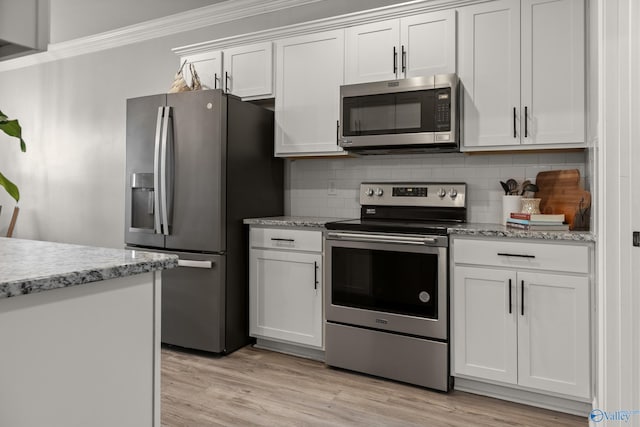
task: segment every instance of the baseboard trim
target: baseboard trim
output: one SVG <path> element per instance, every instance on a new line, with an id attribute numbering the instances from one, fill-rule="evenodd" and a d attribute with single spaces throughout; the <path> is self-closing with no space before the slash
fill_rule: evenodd
<path id="1" fill-rule="evenodd" d="M 455 377 L 455 382 L 454 389 L 457 390 L 514 402 L 579 416 L 587 416 L 592 409 L 592 405 L 589 403 L 532 392 L 473 380 L 459 377 Z"/>
<path id="2" fill-rule="evenodd" d="M 325 352 L 319 349 L 315 349 L 297 345 L 257 338 L 254 347 L 278 352 L 295 356 L 325 362 Z"/>

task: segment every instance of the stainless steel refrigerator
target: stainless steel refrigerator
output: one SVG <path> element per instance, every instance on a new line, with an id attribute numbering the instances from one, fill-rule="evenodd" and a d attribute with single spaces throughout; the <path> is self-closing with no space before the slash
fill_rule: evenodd
<path id="1" fill-rule="evenodd" d="M 243 218 L 279 215 L 283 214 L 284 180 L 282 160 L 273 157 L 273 112 L 217 90 L 204 90 L 183 93 L 155 95 L 127 100 L 126 147 L 126 196 L 125 241 L 128 248 L 177 254 L 180 260 L 178 268 L 164 271 L 162 277 L 162 342 L 187 348 L 219 353 L 229 353 L 248 343 L 248 234 L 243 222 Z"/>

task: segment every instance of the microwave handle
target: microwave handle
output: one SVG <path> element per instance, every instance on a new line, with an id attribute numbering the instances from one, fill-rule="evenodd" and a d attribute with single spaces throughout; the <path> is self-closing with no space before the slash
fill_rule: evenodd
<path id="1" fill-rule="evenodd" d="M 336 122 L 336 143 L 339 147 L 344 148 L 349 146 L 353 143 L 352 142 L 351 140 L 344 139 L 340 139 L 340 123 L 338 119 Z"/>

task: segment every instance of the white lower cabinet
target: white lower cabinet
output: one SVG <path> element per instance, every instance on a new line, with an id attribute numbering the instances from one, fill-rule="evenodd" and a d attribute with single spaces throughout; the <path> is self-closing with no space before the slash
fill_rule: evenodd
<path id="1" fill-rule="evenodd" d="M 289 344 L 302 345 L 319 349 L 323 348 L 322 279 L 322 232 L 318 230 L 303 230 L 251 227 L 250 268 L 250 333 L 252 337 L 269 339 Z"/>
<path id="2" fill-rule="evenodd" d="M 585 400 L 591 398 L 590 281 L 589 257 L 591 247 L 584 245 L 524 243 L 505 240 L 465 239 L 455 238 L 453 246 L 453 375 L 488 381 L 492 383 L 514 385 L 530 391 L 556 393 L 565 397 Z M 539 260 L 549 256 L 549 246 L 564 256 L 547 266 Z M 567 272 L 562 272 L 563 264 L 567 266 Z"/>

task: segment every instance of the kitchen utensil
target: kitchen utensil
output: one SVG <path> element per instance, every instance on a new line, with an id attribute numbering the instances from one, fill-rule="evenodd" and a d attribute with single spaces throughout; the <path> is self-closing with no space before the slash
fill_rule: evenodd
<path id="1" fill-rule="evenodd" d="M 515 179 L 508 179 L 506 182 L 507 185 L 509 189 L 509 194 L 515 195 L 516 194 L 517 194 L 518 183 L 517 182 Z"/>
<path id="2" fill-rule="evenodd" d="M 502 187 L 505 192 L 505 195 L 509 195 L 510 190 L 508 185 L 505 182 L 501 181 L 500 182 L 500 183 Z"/>

